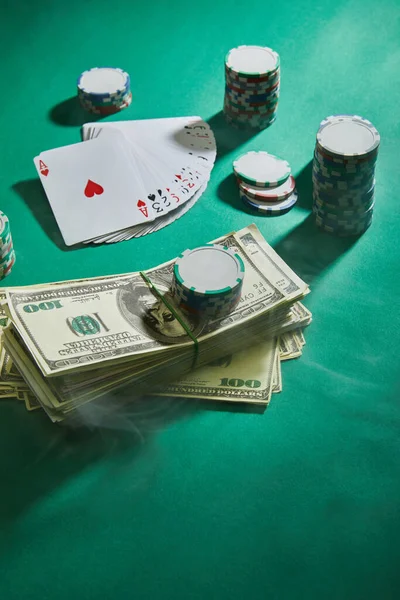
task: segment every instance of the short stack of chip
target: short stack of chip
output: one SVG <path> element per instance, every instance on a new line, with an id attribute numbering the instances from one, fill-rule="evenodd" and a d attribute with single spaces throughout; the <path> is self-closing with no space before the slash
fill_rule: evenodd
<path id="1" fill-rule="evenodd" d="M 260 130 L 265 129 L 276 120 L 280 86 L 280 62 L 279 55 L 269 47 L 255 46 L 240 46 L 229 51 L 225 60 L 225 78 L 226 82 L 223 112 L 228 123 L 240 128 L 252 128 Z"/>
<path id="2" fill-rule="evenodd" d="M 252 151 L 238 157 L 233 163 L 233 169 L 237 179 L 239 187 L 240 197 L 245 206 L 265 216 L 277 216 L 287 213 L 296 204 L 298 196 L 295 186 L 295 180 L 291 173 L 291 169 L 288 162 L 264 151 Z"/>
<path id="3" fill-rule="evenodd" d="M 132 100 L 132 95 L 130 89 L 130 79 L 129 74 L 119 68 L 95 67 L 82 73 L 78 79 L 77 84 L 77 90 L 79 101 L 84 109 L 94 114 L 105 116 L 115 113 L 129 106 Z"/>
<path id="4" fill-rule="evenodd" d="M 215 244 L 211 244 L 184 251 L 177 259 L 174 266 L 173 274 L 172 295 L 176 304 L 184 311 L 200 318 L 216 319 L 224 317 L 232 311 L 240 300 L 244 276 L 244 265 L 240 256 L 228 247 Z"/>
<path id="5" fill-rule="evenodd" d="M 10 228 L 9 221 L 6 215 L 0 211 L 0 278 L 4 278 L 10 273 L 13 266 L 15 262 L 15 252 L 13 248 L 13 244 L 12 239 Z"/>
<path id="6" fill-rule="evenodd" d="M 371 225 L 374 207 L 375 169 L 380 141 L 379 133 L 370 121 L 355 115 L 338 115 L 328 117 L 321 123 L 318 131 L 313 164 L 313 209 L 317 226 L 323 230 L 341 236 L 353 236 L 362 234 Z"/>

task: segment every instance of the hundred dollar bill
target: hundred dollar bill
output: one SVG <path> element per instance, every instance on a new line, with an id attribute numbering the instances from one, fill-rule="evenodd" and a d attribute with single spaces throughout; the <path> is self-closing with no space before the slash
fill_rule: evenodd
<path id="1" fill-rule="evenodd" d="M 161 361 L 168 357 L 178 356 L 181 350 L 192 346 L 192 341 L 179 323 L 162 302 L 151 291 L 139 273 L 96 279 L 83 282 L 23 288 L 6 288 L 6 301 L 5 310 L 37 365 L 47 378 L 63 373 L 89 370 L 113 363 L 141 361 L 152 354 L 158 356 Z M 233 248 L 240 254 L 245 264 L 245 276 L 241 301 L 233 313 L 224 319 L 204 322 L 185 317 L 193 334 L 201 345 L 210 345 L 209 340 L 230 330 L 242 327 L 275 308 L 293 302 L 308 293 L 308 287 L 269 246 L 255 226 L 251 226 L 214 241 Z M 174 260 L 145 272 L 151 281 L 168 297 Z"/>
<path id="2" fill-rule="evenodd" d="M 151 395 L 162 396 L 173 396 L 211 400 L 252 403 L 262 405 L 268 405 L 272 393 L 279 393 L 282 389 L 282 383 L 280 363 L 281 358 L 285 360 L 298 356 L 297 346 L 305 344 L 304 335 L 300 329 L 296 329 L 281 336 L 279 345 L 276 338 L 249 348 L 245 351 L 223 357 L 199 369 L 193 371 L 178 381 L 153 391 Z M 13 382 L 14 387 L 10 387 L 6 382 L 0 382 L 0 395 L 4 397 L 17 397 L 25 400 L 26 410 L 35 410 L 41 406 L 24 383 L 20 384 Z M 287 348 L 291 346 L 291 338 L 296 345 L 296 354 L 289 354 Z M 104 377 L 99 373 L 98 382 L 100 386 Z M 8 363 L 13 361 L 8 354 Z M 2 386 L 5 391 L 1 394 Z"/>
<path id="3" fill-rule="evenodd" d="M 300 340 L 305 340 L 300 329 L 288 332 L 279 337 L 279 344 L 277 338 L 256 345 L 236 354 L 223 357 L 189 373 L 179 380 L 156 390 L 152 395 L 169 396 L 237 402 L 247 402 L 257 404 L 268 404 L 272 393 L 279 393 L 282 389 L 280 361 L 301 356 L 301 350 Z"/>
<path id="4" fill-rule="evenodd" d="M 247 402 L 265 405 L 270 401 L 274 380 L 274 369 L 278 352 L 278 346 L 277 339 L 275 338 L 233 355 L 228 355 L 216 360 L 201 368 L 191 372 L 178 381 L 156 390 L 152 395 L 168 396 L 237 402 Z"/>

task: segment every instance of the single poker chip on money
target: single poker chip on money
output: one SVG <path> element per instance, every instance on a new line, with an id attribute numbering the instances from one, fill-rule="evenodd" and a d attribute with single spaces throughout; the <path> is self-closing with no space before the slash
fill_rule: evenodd
<path id="1" fill-rule="evenodd" d="M 281 185 L 290 177 L 291 171 L 290 166 L 288 162 L 264 151 L 251 151 L 237 158 L 233 163 L 233 169 L 239 180 L 252 186 L 263 188 L 275 188 Z"/>
<path id="2" fill-rule="evenodd" d="M 244 275 L 244 267 L 243 262 L 239 255 L 226 247 L 215 244 L 210 244 L 193 249 L 184 251 L 177 259 L 174 266 L 174 273 L 176 278 L 186 290 L 207 296 L 214 295 L 220 295 L 235 288 L 242 282 Z"/>
<path id="3" fill-rule="evenodd" d="M 282 201 L 292 195 L 295 189 L 295 179 L 291 174 L 286 182 L 275 188 L 264 189 L 252 187 L 239 181 L 239 189 L 249 198 L 262 202 L 275 202 Z"/>
<path id="4" fill-rule="evenodd" d="M 244 275 L 244 264 L 240 256 L 227 247 L 216 244 L 212 244 L 185 251 L 177 258 L 174 266 L 173 275 L 172 295 L 179 307 L 186 311 L 200 316 L 219 317 L 227 313 L 236 305 L 240 298 Z"/>

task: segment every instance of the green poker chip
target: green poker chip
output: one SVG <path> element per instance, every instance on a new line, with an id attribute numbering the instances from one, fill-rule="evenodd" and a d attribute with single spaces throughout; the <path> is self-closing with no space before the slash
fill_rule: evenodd
<path id="1" fill-rule="evenodd" d="M 245 269 L 243 261 L 239 255 L 229 248 L 216 244 L 209 244 L 198 248 L 185 250 L 176 260 L 173 271 L 172 294 L 177 305 L 187 312 L 212 318 L 230 311 L 232 307 L 240 298 Z"/>
<path id="2" fill-rule="evenodd" d="M 220 296 L 229 292 L 238 286 L 238 280 L 242 282 L 244 275 L 244 265 L 242 260 L 238 255 L 228 248 L 215 244 L 211 244 L 196 248 L 192 250 L 187 250 L 180 255 L 176 261 L 174 267 L 174 275 L 176 280 L 185 290 L 189 294 L 196 294 L 202 296 Z"/>

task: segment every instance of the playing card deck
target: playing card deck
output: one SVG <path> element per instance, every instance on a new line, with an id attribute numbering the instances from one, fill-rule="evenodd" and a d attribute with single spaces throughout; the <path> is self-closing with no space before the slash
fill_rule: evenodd
<path id="1" fill-rule="evenodd" d="M 84 124 L 82 128 L 82 138 L 84 142 L 43 152 L 35 158 L 34 162 L 66 245 L 72 245 L 80 242 L 111 243 L 145 235 L 168 225 L 184 214 L 194 205 L 206 188 L 216 156 L 215 138 L 208 124 L 199 117 L 182 117 L 178 118 Z"/>

